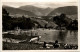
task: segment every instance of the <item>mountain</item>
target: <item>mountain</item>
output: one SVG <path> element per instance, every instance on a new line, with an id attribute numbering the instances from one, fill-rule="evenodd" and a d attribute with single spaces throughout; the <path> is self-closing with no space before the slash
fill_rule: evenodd
<path id="1" fill-rule="evenodd" d="M 42 16 L 47 16 L 50 12 L 54 10 L 54 9 L 48 7 L 46 8 L 42 11 L 41 10 L 42 14 L 45 14 Z"/>
<path id="2" fill-rule="evenodd" d="M 27 16 L 37 16 L 35 14 L 29 11 L 22 10 L 18 8 L 15 8 L 7 6 L 2 6 L 2 8 L 5 8 L 9 13 L 9 15 L 18 16 L 26 15 Z"/>
<path id="3" fill-rule="evenodd" d="M 73 15 L 78 13 L 78 9 L 77 6 L 64 6 L 66 7 L 61 7 L 57 8 L 47 15 L 54 15 L 64 13 L 67 15 Z"/>
<path id="4" fill-rule="evenodd" d="M 62 13 L 66 14 L 67 16 L 68 17 L 72 19 L 77 19 L 78 17 L 78 7 L 76 6 L 67 6 L 63 7 L 60 7 L 55 9 L 46 16 L 51 16 L 60 15 Z"/>
<path id="5" fill-rule="evenodd" d="M 44 16 L 50 13 L 53 9 L 48 7 L 49 8 L 42 8 L 30 5 L 25 5 L 27 6 L 23 6 L 19 7 L 20 9 L 33 12 L 34 13 L 39 16 Z"/>
<path id="6" fill-rule="evenodd" d="M 41 11 L 41 9 L 34 6 L 28 5 L 27 6 L 23 6 L 19 7 L 20 9 L 33 12 L 34 13 L 37 15 L 42 15 L 40 11 Z"/>

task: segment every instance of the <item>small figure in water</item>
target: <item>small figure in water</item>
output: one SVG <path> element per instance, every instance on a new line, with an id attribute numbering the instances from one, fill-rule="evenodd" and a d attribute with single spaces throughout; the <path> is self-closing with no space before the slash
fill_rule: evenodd
<path id="1" fill-rule="evenodd" d="M 58 41 L 57 39 L 53 45 L 54 48 L 58 48 L 59 46 Z"/>

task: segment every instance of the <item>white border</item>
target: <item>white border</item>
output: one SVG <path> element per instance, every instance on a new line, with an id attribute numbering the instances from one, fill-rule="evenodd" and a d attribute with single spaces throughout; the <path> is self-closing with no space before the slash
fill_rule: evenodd
<path id="1" fill-rule="evenodd" d="M 80 7 L 80 0 L 78 0 L 78 50 L 2 50 L 2 0 L 0 0 L 0 11 L 1 9 L 0 14 L 0 52 L 54 52 L 52 51 L 57 52 L 63 52 L 61 51 L 66 52 L 80 52 L 80 42 L 79 44 L 80 40 L 79 37 L 80 39 L 80 34 L 79 36 L 80 32 L 79 34 L 80 27 L 79 29 L 80 26 L 79 24 L 80 20 L 79 18 L 80 12 L 79 14 L 80 10 L 79 11 Z M 52 2 L 54 0 L 10 0 L 11 3 L 12 1 L 15 2 L 27 2 L 25 1 L 30 2 Z M 9 0 L 4 0 L 7 2 L 8 1 L 9 3 Z"/>
<path id="2" fill-rule="evenodd" d="M 0 51 L 2 51 L 2 4 L 1 0 L 0 1 L 0 44 L 1 42 L 0 47 Z"/>

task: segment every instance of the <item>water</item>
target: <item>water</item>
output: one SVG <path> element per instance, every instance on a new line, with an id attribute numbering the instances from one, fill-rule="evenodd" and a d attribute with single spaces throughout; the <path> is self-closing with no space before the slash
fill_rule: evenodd
<path id="1" fill-rule="evenodd" d="M 30 35 L 32 33 L 32 35 L 35 35 L 36 32 L 36 35 L 38 35 L 41 36 L 40 41 L 45 41 L 45 42 L 54 42 L 55 40 L 58 40 L 60 43 L 67 43 L 67 44 L 78 44 L 78 31 L 62 30 L 61 32 L 60 30 L 53 30 L 53 29 L 51 29 L 49 30 L 49 29 L 44 29 L 44 30 L 43 29 L 36 29 L 37 30 L 29 31 L 30 32 Z M 27 33 L 27 32 L 26 32 Z M 27 35 L 27 34 L 26 35 Z M 29 35 L 29 34 L 28 34 Z"/>
<path id="2" fill-rule="evenodd" d="M 74 31 L 66 30 L 61 31 L 59 30 L 41 30 L 43 31 L 39 31 L 38 34 L 38 35 L 42 36 L 41 37 L 40 41 L 51 42 L 55 42 L 53 41 L 57 40 L 61 43 L 74 44 L 78 44 L 78 31 Z"/>

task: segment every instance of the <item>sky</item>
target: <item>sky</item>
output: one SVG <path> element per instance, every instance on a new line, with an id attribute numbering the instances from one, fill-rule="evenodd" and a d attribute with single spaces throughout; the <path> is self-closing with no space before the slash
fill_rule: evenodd
<path id="1" fill-rule="evenodd" d="M 12 0 L 14 1 L 10 0 L 2 0 L 3 3 L 1 4 L 5 5 L 17 8 L 21 6 L 27 5 L 31 5 L 43 8 L 52 7 L 50 8 L 55 8 L 65 6 L 77 6 L 78 4 L 78 0 L 45 0 L 47 1 L 43 0 Z"/>

